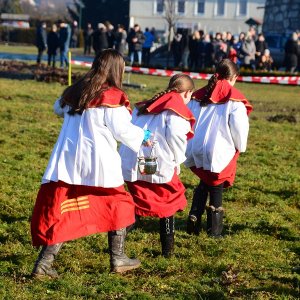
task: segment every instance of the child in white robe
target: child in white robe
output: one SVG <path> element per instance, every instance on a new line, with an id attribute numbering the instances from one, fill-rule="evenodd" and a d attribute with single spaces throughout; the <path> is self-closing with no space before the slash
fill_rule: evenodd
<path id="1" fill-rule="evenodd" d="M 187 233 L 199 235 L 201 223 L 201 217 L 205 210 L 208 194 L 210 195 L 209 207 L 207 209 L 207 231 L 210 236 L 217 237 L 221 236 L 223 225 L 223 217 L 224 211 L 222 207 L 222 200 L 223 188 L 227 187 L 232 185 L 235 177 L 237 160 L 240 152 L 245 152 L 246 148 L 249 128 L 248 115 L 251 111 L 252 107 L 243 94 L 233 87 L 238 76 L 238 68 L 230 59 L 224 59 L 218 65 L 216 69 L 216 73 L 211 77 L 207 85 L 194 93 L 191 101 L 188 106 L 196 117 L 195 134 L 194 138 L 189 141 L 186 154 L 187 158 L 184 164 L 192 170 L 201 180 L 199 186 L 195 189 L 192 204 L 187 223 Z"/>
<path id="2" fill-rule="evenodd" d="M 31 222 L 32 241 L 34 246 L 43 246 L 35 265 L 32 274 L 39 277 L 44 276 L 56 277 L 57 273 L 51 266 L 63 242 L 100 232 L 108 232 L 108 239 L 110 254 L 111 272 L 122 272 L 136 268 L 140 265 L 140 261 L 136 259 L 129 259 L 124 252 L 124 245 L 126 233 L 125 228 L 135 222 L 134 203 L 129 193 L 125 191 L 121 167 L 121 160 L 117 148 L 117 141 L 124 143 L 134 152 L 138 152 L 145 136 L 144 131 L 131 123 L 130 104 L 126 94 L 121 90 L 123 73 L 125 65 L 123 57 L 115 50 L 109 49 L 102 52 L 95 57 L 91 70 L 77 82 L 66 89 L 54 106 L 55 113 L 64 118 L 62 128 L 43 177 L 41 186 L 36 201 Z"/>
<path id="3" fill-rule="evenodd" d="M 171 78 L 167 90 L 154 96 L 151 100 L 145 101 L 137 104 L 133 114 L 133 118 L 132 122 L 139 127 L 152 132 L 155 145 L 153 150 L 149 147 L 142 147 L 138 154 L 125 145 L 120 146 L 120 154 L 122 158 L 122 165 L 123 175 L 129 190 L 133 197 L 136 205 L 135 211 L 137 216 L 150 216 L 160 218 L 160 238 L 162 249 L 162 254 L 166 257 L 170 256 L 173 252 L 174 244 L 174 214 L 178 211 L 184 209 L 187 203 L 184 193 L 185 189 L 178 176 L 180 172 L 180 164 L 186 159 L 185 154 L 187 139 L 193 135 L 192 128 L 194 121 L 194 117 L 186 105 L 189 101 L 194 88 L 194 84 L 192 80 L 188 75 L 182 74 L 177 74 Z M 151 175 L 143 174 L 139 171 L 138 160 L 138 156 L 149 156 L 152 150 L 157 159 L 157 172 Z"/>

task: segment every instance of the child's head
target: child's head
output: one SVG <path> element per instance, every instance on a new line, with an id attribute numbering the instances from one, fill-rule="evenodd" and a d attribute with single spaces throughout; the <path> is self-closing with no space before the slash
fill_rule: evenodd
<path id="1" fill-rule="evenodd" d="M 227 80 L 229 84 L 233 86 L 239 74 L 238 68 L 237 66 L 232 60 L 228 59 L 224 59 L 219 62 L 219 63 L 216 68 L 216 70 L 212 77 L 210 78 L 206 87 L 206 92 L 205 99 L 203 99 L 202 104 L 202 105 L 206 105 L 209 101 L 210 96 L 216 85 L 219 79 L 220 80 Z"/>
<path id="2" fill-rule="evenodd" d="M 155 95 L 154 97 L 147 101 L 142 105 L 138 107 L 138 113 L 139 115 L 143 114 L 147 112 L 147 108 L 158 99 L 164 95 L 170 92 L 175 92 L 179 93 L 182 98 L 184 103 L 186 104 L 190 101 L 194 88 L 195 88 L 193 80 L 187 75 L 182 73 L 172 76 L 171 78 L 168 85 L 167 89 Z"/>
<path id="3" fill-rule="evenodd" d="M 116 50 L 112 49 L 107 49 L 96 55 L 91 68 L 87 73 L 87 74 L 65 90 L 62 95 L 62 105 L 70 105 L 72 108 L 70 113 L 81 113 L 88 106 L 89 102 L 96 98 L 105 88 L 114 87 L 121 89 L 122 85 L 122 78 L 125 67 L 123 56 Z"/>
<path id="4" fill-rule="evenodd" d="M 270 50 L 269 49 L 265 49 L 263 55 L 267 57 L 270 57 Z"/>
<path id="5" fill-rule="evenodd" d="M 192 93 L 195 88 L 195 86 L 193 80 L 188 75 L 180 73 L 173 76 L 171 78 L 168 86 L 167 91 L 175 91 L 179 93 L 183 99 L 185 104 L 186 104 L 190 101 Z"/>
<path id="6" fill-rule="evenodd" d="M 214 81 L 221 80 L 225 80 L 229 81 L 230 84 L 233 83 L 232 85 L 234 84 L 236 79 L 239 74 L 239 71 L 237 66 L 232 60 L 228 59 L 224 59 L 217 65 L 215 73 L 212 78 Z"/>
<path id="7" fill-rule="evenodd" d="M 173 90 L 177 92 L 180 92 L 191 91 L 195 88 L 193 80 L 187 75 L 182 73 L 172 76 L 171 78 L 168 85 L 167 89 L 169 90 Z"/>
<path id="8" fill-rule="evenodd" d="M 94 59 L 90 72 L 92 73 L 92 77 L 96 79 L 92 81 L 94 84 L 99 86 L 99 80 L 101 85 L 105 83 L 109 86 L 120 88 L 122 87 L 122 79 L 125 68 L 125 64 L 123 56 L 116 50 L 112 49 L 108 49 L 100 52 Z"/>

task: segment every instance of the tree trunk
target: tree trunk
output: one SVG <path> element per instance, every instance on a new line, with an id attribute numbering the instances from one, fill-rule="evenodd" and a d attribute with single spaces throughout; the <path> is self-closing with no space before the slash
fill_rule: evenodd
<path id="1" fill-rule="evenodd" d="M 171 54 L 171 39 L 172 31 L 172 27 L 173 26 L 169 25 L 168 32 L 168 44 L 167 59 L 167 67 L 169 67 L 169 63 Z"/>

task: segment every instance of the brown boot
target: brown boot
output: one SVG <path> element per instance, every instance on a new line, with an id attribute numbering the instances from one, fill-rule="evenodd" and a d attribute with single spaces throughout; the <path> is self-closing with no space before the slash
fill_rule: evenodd
<path id="1" fill-rule="evenodd" d="M 43 246 L 40 252 L 37 260 L 36 260 L 34 268 L 32 272 L 32 276 L 39 277 L 49 277 L 54 278 L 58 277 L 58 273 L 57 272 L 52 266 L 56 256 L 61 248 L 63 244 L 64 243 L 59 243 L 53 245 Z"/>
<path id="2" fill-rule="evenodd" d="M 139 267 L 141 263 L 138 259 L 132 259 L 128 258 L 124 251 L 125 246 L 126 228 L 122 228 L 122 229 L 116 231 L 112 231 L 108 232 L 108 240 L 110 255 L 110 260 L 111 272 L 122 273 Z"/>

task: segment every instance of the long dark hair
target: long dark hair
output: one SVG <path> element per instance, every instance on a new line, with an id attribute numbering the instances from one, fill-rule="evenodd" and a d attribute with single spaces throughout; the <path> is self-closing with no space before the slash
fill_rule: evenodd
<path id="1" fill-rule="evenodd" d="M 224 59 L 219 62 L 219 63 L 216 68 L 215 72 L 209 80 L 208 83 L 205 88 L 206 92 L 204 97 L 201 101 L 201 105 L 204 106 L 210 103 L 210 97 L 216 85 L 218 80 L 224 80 L 222 79 L 228 80 L 232 80 L 235 76 L 239 75 L 239 71 L 237 65 L 229 59 Z"/>
<path id="2" fill-rule="evenodd" d="M 138 115 L 144 114 L 147 113 L 147 108 L 158 99 L 165 94 L 174 91 L 178 93 L 179 93 L 192 90 L 195 88 L 193 80 L 187 75 L 182 73 L 172 76 L 171 78 L 168 85 L 167 89 L 153 96 L 152 98 L 145 102 L 139 107 L 137 107 L 138 111 Z"/>
<path id="3" fill-rule="evenodd" d="M 111 87 L 122 88 L 122 77 L 125 66 L 123 56 L 116 50 L 112 49 L 108 49 L 101 52 L 96 56 L 90 69 L 85 76 L 84 76 L 72 85 L 64 90 L 61 99 L 61 106 L 69 105 L 71 107 L 70 114 L 74 114 L 76 113 L 81 114 L 87 107 L 90 101 L 91 101 L 101 94 L 101 92 Z"/>

